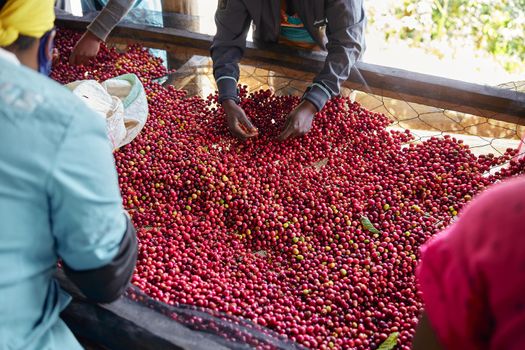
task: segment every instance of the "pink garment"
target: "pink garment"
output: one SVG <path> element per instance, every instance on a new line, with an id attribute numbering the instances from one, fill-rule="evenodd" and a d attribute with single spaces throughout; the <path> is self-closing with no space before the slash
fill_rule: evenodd
<path id="1" fill-rule="evenodd" d="M 472 349 L 509 350 L 525 349 L 525 176 L 495 186 L 487 190 L 473 201 L 460 216 L 458 222 L 439 234 L 422 248 L 422 258 L 417 272 L 426 312 L 433 329 L 444 348 L 448 350 L 468 350 Z"/>

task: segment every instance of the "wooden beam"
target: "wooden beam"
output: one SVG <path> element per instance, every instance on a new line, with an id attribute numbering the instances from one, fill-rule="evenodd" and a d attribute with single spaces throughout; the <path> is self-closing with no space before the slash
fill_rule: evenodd
<path id="1" fill-rule="evenodd" d="M 350 77 L 344 86 L 382 96 L 475 115 L 521 125 L 525 125 L 525 93 L 465 82 L 394 68 L 358 62 Z M 186 50 L 190 50 L 195 54 L 208 54 L 213 36 L 191 32 L 183 28 L 165 28 L 146 26 L 124 22 L 115 29 L 111 36 L 112 40 L 119 42 L 138 42 L 148 47 L 170 50 L 182 47 Z M 298 70 L 316 73 L 322 68 L 325 58 L 325 53 L 310 52 L 277 45 L 268 45 L 262 46 L 248 41 L 244 57 L 252 60 L 285 66 Z M 85 29 L 93 17 L 75 17 L 69 14 L 59 13 L 56 22 L 58 26 L 76 29 Z"/>

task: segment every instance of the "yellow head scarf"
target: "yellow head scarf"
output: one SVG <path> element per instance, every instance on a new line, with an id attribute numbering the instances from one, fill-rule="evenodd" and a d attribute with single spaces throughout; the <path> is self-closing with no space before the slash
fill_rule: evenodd
<path id="1" fill-rule="evenodd" d="M 42 37 L 45 33 L 53 28 L 55 18 L 54 9 L 54 0 L 8 0 L 2 9 L 0 9 L 0 47 L 8 46 L 15 42 L 20 35 L 38 38 Z"/>

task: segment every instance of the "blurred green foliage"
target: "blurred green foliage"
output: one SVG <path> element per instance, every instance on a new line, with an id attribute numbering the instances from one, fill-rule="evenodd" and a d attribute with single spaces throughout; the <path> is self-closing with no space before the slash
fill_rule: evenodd
<path id="1" fill-rule="evenodd" d="M 408 40 L 415 46 L 428 48 L 438 54 L 440 50 L 439 43 L 448 45 L 455 49 L 470 47 L 476 50 L 483 50 L 493 55 L 510 73 L 525 65 L 525 0 L 414 0 L 390 1 L 386 0 L 379 5 L 370 2 L 369 21 L 371 25 L 379 26 L 386 39 L 399 38 L 403 40 Z"/>

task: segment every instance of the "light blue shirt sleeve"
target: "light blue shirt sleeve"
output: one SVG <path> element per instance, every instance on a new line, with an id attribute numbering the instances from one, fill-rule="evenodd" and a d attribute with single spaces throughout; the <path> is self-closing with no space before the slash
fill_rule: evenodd
<path id="1" fill-rule="evenodd" d="M 52 232 L 56 240 L 58 254 L 70 268 L 79 271 L 102 267 L 111 261 L 116 255 L 126 229 L 126 221 L 122 206 L 115 164 L 110 145 L 106 134 L 105 121 L 86 108 L 77 109 L 59 148 L 46 185 L 50 202 Z"/>

